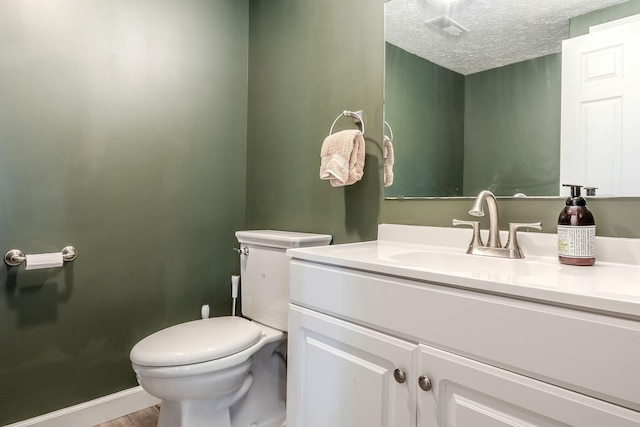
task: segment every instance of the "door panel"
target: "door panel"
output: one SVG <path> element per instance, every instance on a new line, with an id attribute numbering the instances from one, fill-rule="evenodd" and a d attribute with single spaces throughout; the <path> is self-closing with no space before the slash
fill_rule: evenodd
<path id="1" fill-rule="evenodd" d="M 292 305 L 290 312 L 289 363 L 287 420 L 289 426 L 310 427 L 349 427 L 356 426 L 379 427 L 409 427 L 415 424 L 415 384 L 408 379 L 415 370 L 416 345 L 364 328 Z M 403 384 L 394 379 L 394 369 L 402 369 L 407 379 Z"/>
<path id="2" fill-rule="evenodd" d="M 563 41 L 562 68 L 561 184 L 577 184 L 598 187 L 597 195 L 640 195 L 640 174 L 637 168 L 637 159 L 640 153 L 640 92 L 640 22 L 632 22 Z"/>
<path id="3" fill-rule="evenodd" d="M 623 408 L 498 368 L 424 345 L 420 345 L 419 368 L 420 375 L 427 375 L 431 381 L 432 391 L 418 390 L 418 427 L 479 427 L 530 426 L 547 427 L 551 426 L 636 427 L 640 424 L 640 413 Z"/>

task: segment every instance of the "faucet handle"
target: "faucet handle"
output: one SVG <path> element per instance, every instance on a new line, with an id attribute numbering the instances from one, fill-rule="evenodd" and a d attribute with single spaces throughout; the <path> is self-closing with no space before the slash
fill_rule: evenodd
<path id="1" fill-rule="evenodd" d="M 509 223 L 509 231 L 508 240 L 504 248 L 509 250 L 509 257 L 511 258 L 520 259 L 525 257 L 521 250 L 518 243 L 517 238 L 517 230 L 520 228 L 534 228 L 540 230 L 542 229 L 542 222 L 538 222 L 534 223 Z"/>
<path id="2" fill-rule="evenodd" d="M 472 253 L 473 248 L 479 246 L 484 246 L 480 233 L 480 221 L 468 221 L 453 219 L 452 223 L 454 227 L 455 226 L 468 226 L 472 227 L 473 231 L 473 236 L 468 248 L 467 253 Z"/>

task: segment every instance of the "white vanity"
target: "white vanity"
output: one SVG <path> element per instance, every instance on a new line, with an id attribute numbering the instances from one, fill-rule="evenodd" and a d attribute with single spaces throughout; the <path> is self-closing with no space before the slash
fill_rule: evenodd
<path id="1" fill-rule="evenodd" d="M 640 243 L 635 239 L 597 239 L 597 264 L 591 268 L 560 265 L 555 257 L 556 235 L 524 232 L 518 236 L 526 259 L 518 260 L 466 255 L 471 230 L 380 224 L 377 241 L 287 251 L 291 258 L 291 295 L 289 330 L 287 426 L 291 427 L 536 426 L 640 426 Z"/>

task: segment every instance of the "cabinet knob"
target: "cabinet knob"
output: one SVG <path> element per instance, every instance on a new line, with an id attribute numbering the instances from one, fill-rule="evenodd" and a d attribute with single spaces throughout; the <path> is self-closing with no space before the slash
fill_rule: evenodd
<path id="1" fill-rule="evenodd" d="M 395 380 L 399 383 L 404 383 L 406 380 L 406 375 L 404 371 L 398 368 L 397 367 L 394 371 L 394 376 Z"/>
<path id="2" fill-rule="evenodd" d="M 421 389 L 425 391 L 429 391 L 432 389 L 432 385 L 430 379 L 426 376 L 419 376 L 418 383 Z"/>

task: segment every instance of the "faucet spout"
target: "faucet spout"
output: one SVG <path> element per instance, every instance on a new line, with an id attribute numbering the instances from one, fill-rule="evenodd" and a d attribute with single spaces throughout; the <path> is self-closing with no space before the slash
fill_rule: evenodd
<path id="1" fill-rule="evenodd" d="M 478 194 L 470 211 L 469 214 L 479 217 L 484 216 L 483 203 L 485 200 L 489 211 L 489 237 L 485 247 L 496 248 L 502 248 L 502 245 L 500 241 L 499 230 L 499 216 L 496 198 L 492 192 L 487 190 L 483 190 Z"/>
<path id="2" fill-rule="evenodd" d="M 525 257 L 519 246 L 517 238 L 517 229 L 526 227 L 541 230 L 543 225 L 539 222 L 533 223 L 509 223 L 509 238 L 505 247 L 502 247 L 499 234 L 499 221 L 497 201 L 493 193 L 485 189 L 478 194 L 468 214 L 478 217 L 484 216 L 483 206 L 485 201 L 488 207 L 489 213 L 489 238 L 486 245 L 483 245 L 480 233 L 480 223 L 477 221 L 462 221 L 454 219 L 453 226 L 464 225 L 473 227 L 473 237 L 467 251 L 468 254 L 518 259 Z"/>

